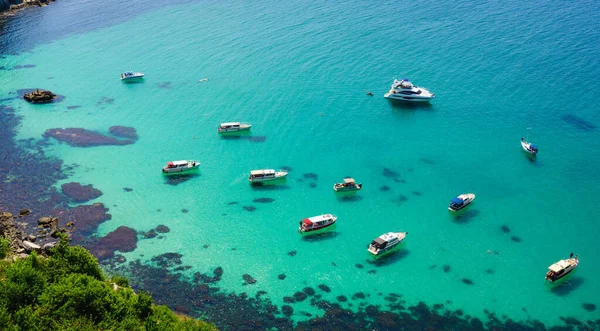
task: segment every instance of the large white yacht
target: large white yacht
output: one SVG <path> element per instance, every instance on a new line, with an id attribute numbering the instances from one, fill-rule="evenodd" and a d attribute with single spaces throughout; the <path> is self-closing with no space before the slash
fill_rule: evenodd
<path id="1" fill-rule="evenodd" d="M 392 85 L 390 90 L 383 96 L 389 99 L 405 101 L 412 102 L 427 102 L 434 98 L 435 94 L 424 88 L 414 86 L 409 80 L 405 79 L 397 80 L 395 79 Z"/>
<path id="2" fill-rule="evenodd" d="M 287 172 L 283 171 L 276 171 L 272 169 L 264 169 L 260 170 L 252 170 L 248 179 L 252 183 L 256 183 L 268 181 L 285 178 L 288 174 Z"/>
<path id="3" fill-rule="evenodd" d="M 372 241 L 368 248 L 369 252 L 375 255 L 380 255 L 392 249 L 402 242 L 405 238 L 408 232 L 398 232 L 400 233 L 389 232 L 382 235 Z"/>

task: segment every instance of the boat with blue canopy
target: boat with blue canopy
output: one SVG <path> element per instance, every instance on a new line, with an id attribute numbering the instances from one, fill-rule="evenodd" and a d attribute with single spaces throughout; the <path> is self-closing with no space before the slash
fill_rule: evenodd
<path id="1" fill-rule="evenodd" d="M 453 212 L 459 211 L 460 210 L 464 208 L 472 202 L 475 198 L 475 194 L 469 193 L 465 194 L 462 194 L 452 199 L 449 205 L 448 209 Z"/>
<path id="2" fill-rule="evenodd" d="M 528 153 L 533 156 L 536 156 L 538 152 L 538 147 L 525 140 L 524 138 L 521 138 L 521 145 L 524 151 Z"/>

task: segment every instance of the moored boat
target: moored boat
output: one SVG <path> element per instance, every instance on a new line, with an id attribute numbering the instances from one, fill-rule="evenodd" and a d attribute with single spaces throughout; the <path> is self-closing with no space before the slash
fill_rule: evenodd
<path id="1" fill-rule="evenodd" d="M 279 179 L 285 178 L 289 174 L 284 171 L 276 171 L 272 169 L 263 169 L 261 170 L 252 170 L 248 179 L 252 183 L 257 183 Z"/>
<path id="2" fill-rule="evenodd" d="M 310 232 L 323 229 L 333 225 L 336 222 L 337 218 L 331 214 L 325 214 L 317 216 L 311 217 L 302 220 L 299 224 L 299 232 L 302 233 Z"/>
<path id="3" fill-rule="evenodd" d="M 233 132 L 243 131 L 247 131 L 251 129 L 251 125 L 249 124 L 237 122 L 227 122 L 225 123 L 221 123 L 218 129 L 219 134 L 220 133 Z"/>
<path id="4" fill-rule="evenodd" d="M 121 80 L 126 81 L 133 81 L 138 80 L 144 77 L 145 75 L 146 74 L 139 72 L 127 71 L 121 74 Z"/>
<path id="5" fill-rule="evenodd" d="M 428 102 L 436 96 L 428 90 L 424 88 L 415 86 L 407 79 L 402 79 L 399 81 L 395 79 L 389 91 L 384 96 L 385 98 L 410 102 Z"/>
<path id="6" fill-rule="evenodd" d="M 182 160 L 178 161 L 174 161 L 168 162 L 166 166 L 162 168 L 162 172 L 166 174 L 175 173 L 180 173 L 195 170 L 199 168 L 200 162 L 198 161 L 193 161 Z"/>
<path id="7" fill-rule="evenodd" d="M 357 184 L 353 178 L 345 178 L 343 183 L 335 183 L 333 187 L 334 191 L 339 192 L 354 191 L 359 190 L 362 188 L 362 184 Z"/>
<path id="8" fill-rule="evenodd" d="M 536 156 L 538 152 L 538 150 L 537 146 L 532 144 L 529 142 L 528 142 L 523 138 L 521 138 L 521 145 L 523 150 L 531 155 Z"/>
<path id="9" fill-rule="evenodd" d="M 368 247 L 368 251 L 372 254 L 376 255 L 380 255 L 391 250 L 402 242 L 405 238 L 408 232 L 397 232 L 399 233 L 392 232 L 383 234 L 372 241 Z"/>
<path id="10" fill-rule="evenodd" d="M 475 198 L 475 194 L 469 193 L 465 194 L 462 194 L 452 199 L 449 205 L 448 209 L 453 212 L 455 212 L 464 208 L 472 202 Z"/>
<path id="11" fill-rule="evenodd" d="M 579 263 L 578 256 L 573 257 L 573 253 L 571 253 L 570 258 L 561 260 L 555 263 L 548 267 L 548 271 L 546 274 L 545 279 L 551 282 L 556 281 L 565 276 L 575 269 Z"/>

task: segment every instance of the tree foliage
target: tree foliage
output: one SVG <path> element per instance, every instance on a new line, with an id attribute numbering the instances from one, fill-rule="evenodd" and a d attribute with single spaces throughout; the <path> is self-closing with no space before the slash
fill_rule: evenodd
<path id="1" fill-rule="evenodd" d="M 0 269 L 0 330 L 75 330 L 79 331 L 94 330 L 217 330 L 212 326 L 204 322 L 187 318 L 183 320 L 179 318 L 165 306 L 155 306 L 150 293 L 142 292 L 136 294 L 129 288 L 127 279 L 121 276 L 113 276 L 109 281 L 103 274 L 95 258 L 84 248 L 77 246 L 69 246 L 67 238 L 63 237 L 58 245 L 51 250 L 51 255 L 46 259 L 33 254 L 25 259 L 17 260 Z"/>

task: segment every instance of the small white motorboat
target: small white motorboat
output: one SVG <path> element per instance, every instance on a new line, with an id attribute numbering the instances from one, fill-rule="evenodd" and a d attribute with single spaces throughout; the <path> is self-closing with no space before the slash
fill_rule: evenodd
<path id="1" fill-rule="evenodd" d="M 251 129 L 251 125 L 249 124 L 242 123 L 238 122 L 229 122 L 227 123 L 221 123 L 219 127 L 218 128 L 218 132 L 221 133 L 230 132 L 247 131 Z"/>
<path id="2" fill-rule="evenodd" d="M 399 81 L 395 79 L 392 85 L 390 90 L 383 97 L 394 100 L 398 100 L 412 102 L 428 102 L 436 96 L 428 90 L 424 88 L 415 86 L 407 79 L 402 79 Z"/>
<path id="3" fill-rule="evenodd" d="M 121 80 L 126 81 L 133 81 L 138 80 L 144 77 L 145 75 L 146 74 L 139 72 L 127 71 L 121 74 Z"/>
<path id="4" fill-rule="evenodd" d="M 545 279 L 553 282 L 567 275 L 577 267 L 579 263 L 578 256 L 573 257 L 573 253 L 571 253 L 570 258 L 561 260 L 555 263 L 548 267 L 548 271 L 546 274 Z"/>
<path id="5" fill-rule="evenodd" d="M 521 145 L 523 150 L 531 155 L 536 156 L 538 152 L 538 150 L 537 146 L 532 144 L 529 142 L 528 142 L 523 138 L 521 138 Z"/>
<path id="6" fill-rule="evenodd" d="M 354 191 L 359 190 L 362 188 L 362 184 L 357 184 L 353 178 L 345 178 L 343 183 L 335 183 L 333 187 L 334 191 L 339 192 Z"/>
<path id="7" fill-rule="evenodd" d="M 252 183 L 257 183 L 274 180 L 285 178 L 288 174 L 288 172 L 282 171 L 276 171 L 272 169 L 264 169 L 260 170 L 252 170 L 248 179 Z"/>
<path id="8" fill-rule="evenodd" d="M 177 173 L 185 172 L 195 170 L 199 168 L 200 163 L 199 161 L 195 161 L 179 160 L 181 161 L 176 161 L 168 162 L 166 166 L 162 168 L 162 172 L 166 174 Z"/>
<path id="9" fill-rule="evenodd" d="M 375 255 L 380 255 L 386 252 L 391 250 L 402 242 L 405 238 L 408 232 L 397 232 L 399 233 L 392 232 L 383 234 L 372 241 L 368 247 L 369 252 Z"/>
<path id="10" fill-rule="evenodd" d="M 462 194 L 457 197 L 452 199 L 449 205 L 448 209 L 453 212 L 455 212 L 464 208 L 472 202 L 475 198 L 475 194 L 469 193 L 465 194 Z"/>
<path id="11" fill-rule="evenodd" d="M 299 226 L 299 232 L 302 233 L 310 232 L 323 229 L 328 227 L 332 225 L 336 222 L 337 218 L 331 214 L 324 214 L 318 216 L 310 217 L 300 221 Z"/>

